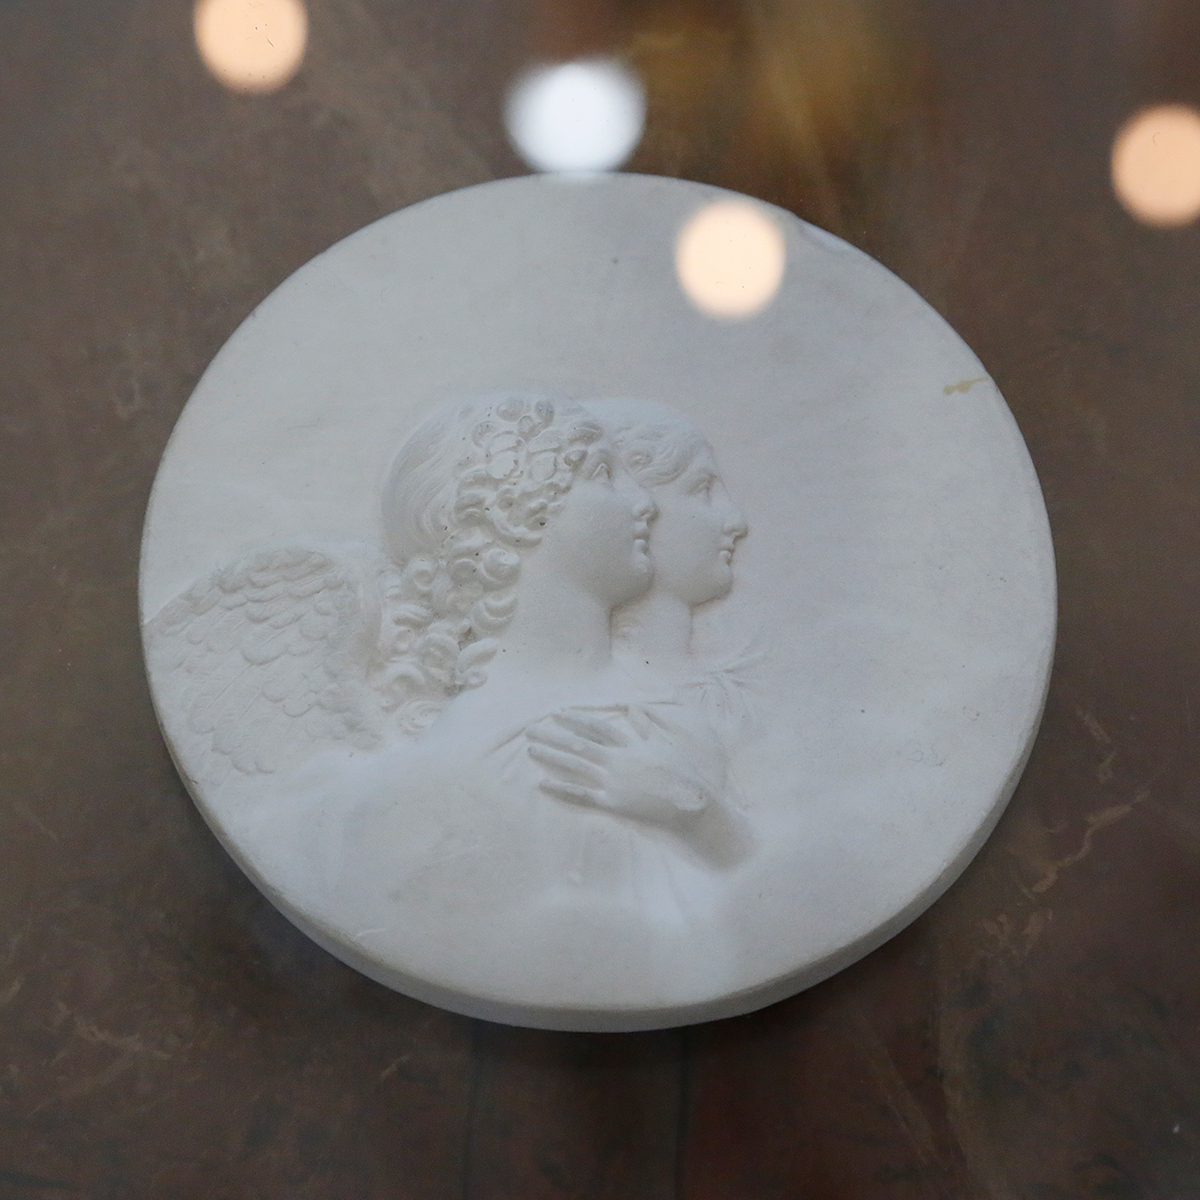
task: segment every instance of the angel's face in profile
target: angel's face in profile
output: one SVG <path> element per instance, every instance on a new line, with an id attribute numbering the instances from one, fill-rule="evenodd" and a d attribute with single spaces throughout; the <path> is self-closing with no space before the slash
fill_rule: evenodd
<path id="1" fill-rule="evenodd" d="M 548 523 L 541 544 L 532 552 L 608 609 L 629 602 L 647 591 L 655 575 L 649 551 L 651 523 L 658 514 L 652 495 L 625 470 L 607 436 L 592 444 L 578 469 L 561 511 Z"/>
<path id="2" fill-rule="evenodd" d="M 737 541 L 748 533 L 744 515 L 727 493 L 711 450 L 706 445 L 694 455 L 686 469 L 674 479 L 654 487 L 651 492 L 659 511 L 651 542 L 657 586 L 692 607 L 727 596 L 733 585 L 732 560 Z"/>
<path id="3" fill-rule="evenodd" d="M 650 550 L 654 568 L 654 590 L 691 608 L 727 596 L 734 584 L 732 561 L 737 542 L 748 533 L 745 517 L 725 489 L 711 448 L 698 428 L 685 415 L 660 403 L 627 399 L 590 400 L 587 406 L 616 445 L 623 465 L 652 496 L 659 514 L 651 531 Z"/>

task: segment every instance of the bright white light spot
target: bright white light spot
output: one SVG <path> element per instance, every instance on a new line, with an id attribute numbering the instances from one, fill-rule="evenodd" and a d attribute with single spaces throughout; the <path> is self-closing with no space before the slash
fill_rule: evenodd
<path id="1" fill-rule="evenodd" d="M 537 170 L 549 172 L 592 172 L 616 169 L 630 156 L 641 136 L 645 114 L 644 92 L 637 78 L 618 63 L 606 60 L 586 60 L 533 70 L 521 78 L 512 89 L 506 107 L 506 122 L 512 143 L 527 163 Z"/>
<path id="2" fill-rule="evenodd" d="M 761 311 L 773 299 L 782 282 L 786 259 L 785 241 L 776 223 L 758 206 L 748 201 L 721 200 L 704 207 L 687 222 L 677 239 L 676 266 L 680 284 L 690 300 L 707 315 L 723 318 L 745 318 Z"/>
<path id="3" fill-rule="evenodd" d="M 232 91 L 247 93 L 265 93 L 277 90 L 290 80 L 299 67 L 303 57 L 307 38 L 307 14 L 302 0 L 197 0 L 194 12 L 194 34 L 201 59 L 217 80 Z"/>
<path id="4" fill-rule="evenodd" d="M 1145 110 L 1134 117 L 1122 127 L 1115 140 L 1112 158 L 1113 187 L 1119 200 L 1134 217 L 1147 224 L 1162 227 L 1175 227 L 1189 223 L 1200 215 L 1200 113 L 1184 105 L 1166 105 Z"/>

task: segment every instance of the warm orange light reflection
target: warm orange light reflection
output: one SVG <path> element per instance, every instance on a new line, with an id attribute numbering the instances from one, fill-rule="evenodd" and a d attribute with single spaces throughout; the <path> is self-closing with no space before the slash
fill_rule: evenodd
<path id="1" fill-rule="evenodd" d="M 782 281 L 786 256 L 784 239 L 775 223 L 757 206 L 747 201 L 729 200 L 709 204 L 689 220 L 680 233 L 676 248 L 676 267 L 681 287 L 692 302 L 709 316 L 724 318 L 745 318 L 762 310 L 774 297 Z"/>
<path id="2" fill-rule="evenodd" d="M 1189 223 L 1200 215 L 1200 113 L 1184 105 L 1166 105 L 1145 110 L 1126 123 L 1116 137 L 1112 158 L 1112 181 L 1118 199 L 1133 216 L 1144 223 L 1161 227 L 1176 227 Z"/>
<path id="3" fill-rule="evenodd" d="M 277 90 L 291 79 L 302 61 L 307 38 L 307 14 L 302 0 L 197 0 L 194 12 L 194 31 L 200 58 L 218 81 L 231 90 L 244 93 L 265 93 Z"/>

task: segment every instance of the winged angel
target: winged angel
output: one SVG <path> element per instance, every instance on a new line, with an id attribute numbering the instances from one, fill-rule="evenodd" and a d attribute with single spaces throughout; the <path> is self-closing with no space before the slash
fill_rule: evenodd
<path id="1" fill-rule="evenodd" d="M 710 447 L 691 423 L 664 404 L 609 400 L 581 404 L 511 393 L 442 408 L 423 422 L 398 452 L 383 490 L 385 545 L 285 546 L 260 549 L 217 571 L 165 606 L 147 625 L 145 641 L 159 709 L 179 767 L 201 795 L 225 804 L 248 802 L 269 776 L 277 787 L 319 757 L 336 763 L 430 751 L 450 763 L 481 764 L 529 802 L 605 817 L 672 843 L 713 866 L 743 858 L 752 841 L 728 768 L 728 746 L 745 717 L 754 655 L 736 653 L 720 663 L 702 662 L 691 652 L 692 611 L 730 592 L 734 549 L 747 524 L 724 490 Z"/>

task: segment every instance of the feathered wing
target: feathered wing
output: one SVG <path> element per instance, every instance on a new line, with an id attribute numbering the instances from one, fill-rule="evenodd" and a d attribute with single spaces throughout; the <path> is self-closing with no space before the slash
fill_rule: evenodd
<path id="1" fill-rule="evenodd" d="M 346 546 L 331 550 L 300 546 L 256 551 L 205 578 L 171 602 L 147 624 L 144 633 L 145 650 L 160 717 L 181 769 L 203 787 L 220 787 L 231 775 L 247 777 L 288 770 L 320 750 L 334 745 L 370 750 L 382 742 L 382 702 L 368 681 L 380 655 L 381 591 L 391 565 L 379 552 L 368 546 Z"/>

